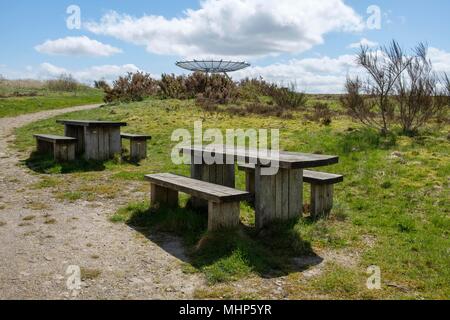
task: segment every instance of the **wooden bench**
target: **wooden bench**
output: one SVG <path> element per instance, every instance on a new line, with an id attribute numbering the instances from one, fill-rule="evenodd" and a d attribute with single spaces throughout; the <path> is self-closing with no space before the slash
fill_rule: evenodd
<path id="1" fill-rule="evenodd" d="M 75 159 L 75 148 L 77 139 L 70 137 L 53 135 L 41 134 L 34 134 L 37 144 L 37 152 L 41 154 L 51 153 L 53 156 L 56 161 L 71 161 Z"/>
<path id="2" fill-rule="evenodd" d="M 314 219 L 329 215 L 330 212 L 333 206 L 333 202 L 334 184 L 338 183 L 343 181 L 343 176 L 335 174 L 307 170 L 303 170 L 303 181 L 307 183 L 311 184 L 310 209 L 311 215 Z M 253 195 L 255 191 L 254 187 L 255 183 L 255 164 L 239 164 L 237 168 L 241 171 L 245 171 L 246 175 L 246 190 Z"/>
<path id="3" fill-rule="evenodd" d="M 211 231 L 223 228 L 232 228 L 239 225 L 240 217 L 240 201 L 251 199 L 251 195 L 247 192 L 199 180 L 167 173 L 145 175 L 145 177 L 151 184 L 151 205 L 164 205 L 170 207 L 178 207 L 178 192 L 182 192 L 203 200 L 208 201 L 208 230 Z"/>
<path id="4" fill-rule="evenodd" d="M 121 138 L 130 140 L 130 159 L 133 161 L 139 161 L 139 160 L 147 158 L 147 140 L 150 140 L 152 137 L 148 135 L 133 134 L 125 133 L 121 133 Z"/>

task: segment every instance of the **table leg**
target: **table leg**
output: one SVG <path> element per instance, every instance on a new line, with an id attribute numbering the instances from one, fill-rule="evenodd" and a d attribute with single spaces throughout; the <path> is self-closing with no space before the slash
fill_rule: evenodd
<path id="1" fill-rule="evenodd" d="M 270 176 L 260 174 L 262 169 L 258 164 L 255 169 L 255 215 L 257 228 L 262 228 L 274 220 L 287 220 L 301 216 L 302 212 L 303 196 L 302 190 L 303 188 L 303 169 L 286 169 L 280 168 L 277 174 Z"/>
<path id="2" fill-rule="evenodd" d="M 235 188 L 235 164 L 216 164 L 208 165 L 203 163 L 201 164 L 195 164 L 194 159 L 194 154 L 191 157 L 191 178 L 225 186 L 232 188 Z M 191 202 L 194 207 L 198 207 L 207 208 L 207 201 L 199 199 L 192 198 Z"/>
<path id="3" fill-rule="evenodd" d="M 235 188 L 235 164 L 216 164 L 208 165 L 203 163 L 201 164 L 194 164 L 194 154 L 191 158 L 191 178 L 192 178 L 225 186 L 232 188 Z"/>
<path id="4" fill-rule="evenodd" d="M 76 126 L 65 124 L 65 136 L 70 137 L 76 138 L 77 140 L 75 148 L 75 151 L 77 155 L 82 155 L 84 152 L 84 142 L 85 138 L 84 131 L 84 127 Z"/>

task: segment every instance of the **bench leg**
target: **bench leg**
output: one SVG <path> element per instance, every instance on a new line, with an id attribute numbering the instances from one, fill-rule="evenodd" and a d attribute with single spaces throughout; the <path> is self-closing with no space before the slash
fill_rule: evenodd
<path id="1" fill-rule="evenodd" d="M 37 152 L 38 154 L 42 154 L 53 153 L 53 144 L 49 142 L 37 139 L 36 141 L 37 145 Z"/>
<path id="2" fill-rule="evenodd" d="M 148 158 L 147 157 L 147 141 L 145 140 L 131 140 L 130 145 L 130 157 L 132 161 L 137 161 Z"/>
<path id="3" fill-rule="evenodd" d="M 57 161 L 73 161 L 75 158 L 75 144 L 54 144 L 53 149 L 54 159 Z"/>
<path id="4" fill-rule="evenodd" d="M 324 218 L 328 216 L 333 206 L 333 197 L 334 187 L 332 184 L 328 185 L 319 185 L 311 184 L 311 199 L 310 197 L 311 207 L 310 209 L 311 213 L 311 217 L 314 219 Z"/>
<path id="5" fill-rule="evenodd" d="M 214 231 L 223 228 L 233 228 L 239 226 L 240 216 L 240 207 L 239 202 L 223 203 L 217 203 L 210 201 L 208 203 L 208 231 Z"/>
<path id="6" fill-rule="evenodd" d="M 178 192 L 174 190 L 169 189 L 153 184 L 151 184 L 151 207 L 155 206 L 162 205 L 174 208 L 178 207 Z"/>

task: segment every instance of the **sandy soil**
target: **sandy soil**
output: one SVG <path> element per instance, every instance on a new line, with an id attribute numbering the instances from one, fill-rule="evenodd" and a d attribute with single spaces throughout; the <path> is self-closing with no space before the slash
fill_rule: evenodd
<path id="1" fill-rule="evenodd" d="M 91 105 L 58 110 L 54 110 L 8 118 L 0 119 L 0 299 L 168 299 L 191 298 L 196 288 L 201 288 L 205 282 L 200 275 L 184 274 L 182 270 L 182 263 L 185 258 L 182 247 L 178 239 L 162 235 L 156 239 L 149 240 L 136 231 L 123 224 L 112 224 L 106 217 L 116 211 L 120 200 L 93 202 L 78 201 L 74 203 L 68 203 L 55 199 L 53 195 L 44 189 L 40 190 L 31 189 L 29 185 L 39 181 L 39 177 L 20 164 L 21 155 L 8 148 L 8 144 L 14 141 L 13 130 L 28 123 L 69 112 L 95 108 L 99 105 Z M 72 274 L 66 274 L 68 266 L 78 266 L 82 271 L 83 277 L 80 290 L 70 290 L 66 283 Z"/>

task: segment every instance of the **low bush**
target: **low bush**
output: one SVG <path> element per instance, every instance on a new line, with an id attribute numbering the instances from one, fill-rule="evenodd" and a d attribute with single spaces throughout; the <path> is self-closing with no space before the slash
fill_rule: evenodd
<path id="1" fill-rule="evenodd" d="M 117 101 L 122 102 L 140 101 L 147 97 L 154 95 L 158 92 L 158 86 L 157 81 L 151 78 L 151 76 L 142 72 L 137 72 L 135 73 L 129 73 L 125 76 L 120 77 L 113 83 L 113 87 L 111 88 L 108 86 L 104 86 L 105 93 L 105 102 L 109 103 Z M 98 83 L 99 86 L 103 83 Z"/>
<path id="2" fill-rule="evenodd" d="M 162 74 L 161 79 L 158 83 L 160 90 L 159 94 L 161 98 L 166 99 L 185 99 L 194 98 L 196 95 L 192 92 L 188 92 L 186 85 L 186 78 L 183 76 L 177 76 L 173 74 Z"/>
<path id="3" fill-rule="evenodd" d="M 318 102 L 313 106 L 313 110 L 312 114 L 308 114 L 306 117 L 307 120 L 313 121 L 327 126 L 331 124 L 332 120 L 332 113 L 328 105 L 329 104 Z"/>
<path id="4" fill-rule="evenodd" d="M 286 109 L 298 109 L 305 106 L 307 101 L 306 94 L 297 92 L 295 91 L 293 86 L 289 87 L 284 87 L 273 89 L 270 95 L 275 103 L 281 108 Z"/>

